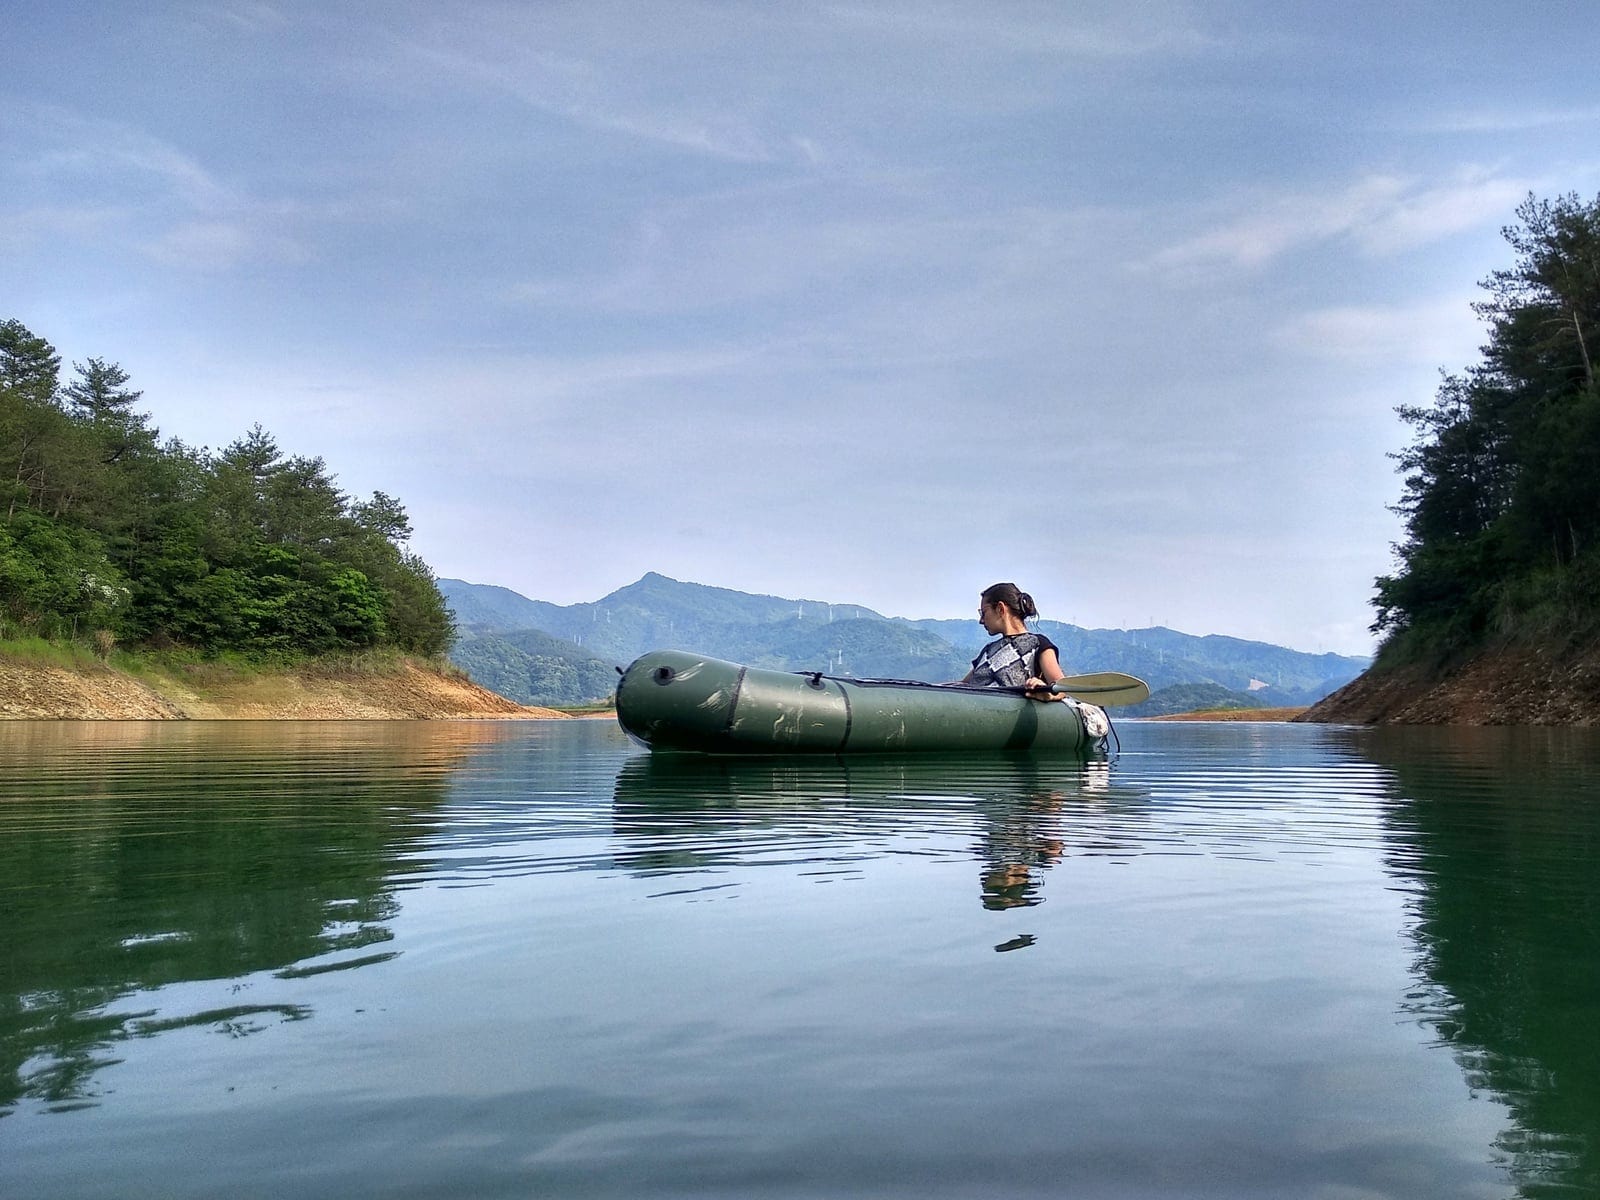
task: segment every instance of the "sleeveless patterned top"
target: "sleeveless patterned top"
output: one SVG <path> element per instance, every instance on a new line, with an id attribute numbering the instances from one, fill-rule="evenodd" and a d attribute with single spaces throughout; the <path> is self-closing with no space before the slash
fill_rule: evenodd
<path id="1" fill-rule="evenodd" d="M 972 663 L 973 668 L 968 683 L 972 686 L 997 687 L 1022 687 L 1029 676 L 1038 677 L 1038 657 L 1045 649 L 1058 650 L 1045 635 L 1029 632 L 1019 634 L 1004 636 L 986 645 Z"/>

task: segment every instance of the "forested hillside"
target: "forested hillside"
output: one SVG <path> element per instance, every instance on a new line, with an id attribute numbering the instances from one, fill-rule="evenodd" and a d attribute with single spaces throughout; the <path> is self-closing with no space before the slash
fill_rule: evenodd
<path id="1" fill-rule="evenodd" d="M 584 652 L 580 647 L 530 627 L 490 636 L 464 635 L 451 652 L 451 660 L 479 682 L 500 694 L 524 704 L 582 705 L 607 700 L 615 690 L 618 677 L 614 664 Z"/>
<path id="2" fill-rule="evenodd" d="M 404 547 L 411 529 L 401 503 L 379 491 L 363 502 L 344 495 L 321 457 L 286 456 L 258 425 L 218 453 L 161 438 L 123 368 L 97 358 L 74 366 L 71 381 L 61 382 L 61 358 L 50 343 L 13 319 L 0 323 L 0 637 L 91 638 L 104 649 L 115 642 L 294 655 L 388 647 L 423 655 L 443 654 L 454 637 L 450 613 L 427 565 Z"/>
<path id="3" fill-rule="evenodd" d="M 1517 223 L 1503 232 L 1515 255 L 1513 264 L 1484 280 L 1486 297 L 1476 308 L 1489 327 L 1480 362 L 1444 379 L 1432 405 L 1400 410 L 1417 432 L 1414 444 L 1397 456 L 1406 478 L 1401 510 L 1406 531 L 1395 574 L 1378 579 L 1374 631 L 1387 635 L 1379 655 L 1379 666 L 1458 657 L 1490 642 L 1511 640 L 1561 645 L 1590 640 L 1600 631 L 1600 389 L 1596 385 L 1595 358 L 1600 352 L 1600 199 L 1587 204 L 1570 194 L 1551 201 L 1530 198 L 1516 210 Z"/>

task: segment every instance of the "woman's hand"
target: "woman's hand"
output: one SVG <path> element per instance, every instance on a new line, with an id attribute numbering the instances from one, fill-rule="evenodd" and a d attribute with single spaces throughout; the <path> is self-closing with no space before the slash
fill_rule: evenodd
<path id="1" fill-rule="evenodd" d="M 1023 685 L 1028 698 L 1038 701 L 1053 701 L 1065 698 L 1054 694 L 1050 691 L 1051 685 L 1041 678 L 1030 676 L 1025 681 Z"/>
<path id="2" fill-rule="evenodd" d="M 1049 691 L 1053 684 L 1064 677 L 1064 672 L 1060 664 L 1056 650 L 1052 647 L 1043 650 L 1038 657 L 1037 664 L 1038 676 L 1029 678 L 1025 683 L 1025 688 L 1032 689 L 1036 687 L 1044 690 L 1045 694 L 1041 695 L 1029 692 L 1032 698 L 1043 701 L 1065 701 L 1069 698 L 1064 694 L 1054 694 Z"/>

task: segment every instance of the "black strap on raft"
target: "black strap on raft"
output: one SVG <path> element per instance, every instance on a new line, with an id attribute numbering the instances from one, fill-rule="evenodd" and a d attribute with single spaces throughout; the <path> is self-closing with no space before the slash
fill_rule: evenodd
<path id="1" fill-rule="evenodd" d="M 990 694 L 1003 694 L 1024 695 L 1029 690 L 1022 687 L 988 686 L 960 683 L 931 683 L 927 681 L 885 678 L 875 679 L 822 676 L 843 683 L 848 683 L 859 688 L 888 687 L 923 689 L 945 691 L 960 691 Z M 812 672 L 798 672 L 809 676 Z"/>

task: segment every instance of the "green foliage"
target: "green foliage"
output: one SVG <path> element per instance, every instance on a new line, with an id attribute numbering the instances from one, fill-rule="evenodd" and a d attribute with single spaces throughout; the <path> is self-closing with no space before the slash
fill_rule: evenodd
<path id="1" fill-rule="evenodd" d="M 48 341 L 33 334 L 15 318 L 0 322 L 0 386 L 36 404 L 49 404 L 53 399 L 58 384 L 60 357 Z"/>
<path id="2" fill-rule="evenodd" d="M 84 630 L 112 623 L 131 595 L 120 573 L 108 560 L 95 534 L 25 509 L 0 526 L 0 610 L 17 628 L 33 630 L 44 636 L 71 637 L 81 626 Z"/>
<path id="3" fill-rule="evenodd" d="M 402 650 L 423 656 L 443 656 L 448 652 L 456 637 L 453 615 L 437 585 L 432 571 L 420 557 L 407 551 L 397 550 L 386 542 L 374 545 L 377 561 L 371 569 L 376 583 L 386 598 L 386 616 L 392 641 Z"/>
<path id="4" fill-rule="evenodd" d="M 131 407 L 141 398 L 142 392 L 128 390 L 125 386 L 129 380 L 128 374 L 119 365 L 90 357 L 87 366 L 75 363 L 74 368 L 80 377 L 63 389 L 63 395 L 81 414 L 93 420 L 110 418 L 137 419 Z"/>
<path id="5" fill-rule="evenodd" d="M 76 379 L 59 386 L 60 359 L 48 342 L 11 319 L 0 324 L 0 618 L 9 634 L 55 638 L 93 635 L 102 645 L 189 646 L 213 655 L 236 652 L 274 657 L 358 653 L 385 646 L 435 658 L 447 652 L 454 638 L 453 618 L 426 565 L 402 546 L 412 529 L 402 504 L 384 492 L 357 503 L 342 492 L 321 458 L 287 457 L 259 425 L 218 454 L 160 441 L 122 367 L 96 358 L 75 365 Z"/>
<path id="6" fill-rule="evenodd" d="M 490 634 L 464 639 L 454 650 L 452 659 L 482 685 L 520 703 L 538 705 L 577 705 L 600 702 L 612 695 L 618 677 L 612 664 L 584 652 L 580 647 L 534 630 L 524 630 L 501 635 Z"/>
<path id="7" fill-rule="evenodd" d="M 1570 194 L 1550 201 L 1529 197 L 1515 212 L 1519 222 L 1503 231 L 1516 256 L 1514 264 L 1483 281 L 1489 298 L 1475 307 L 1490 328 L 1481 363 L 1443 381 L 1433 406 L 1398 410 L 1417 431 L 1415 443 L 1395 456 L 1406 481 L 1398 511 L 1406 518 L 1406 538 L 1396 549 L 1397 571 L 1377 580 L 1375 632 L 1385 634 L 1384 661 L 1447 656 L 1497 637 L 1586 634 L 1600 624 L 1600 407 L 1593 361 L 1600 335 L 1600 198 L 1589 204 Z"/>

